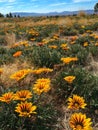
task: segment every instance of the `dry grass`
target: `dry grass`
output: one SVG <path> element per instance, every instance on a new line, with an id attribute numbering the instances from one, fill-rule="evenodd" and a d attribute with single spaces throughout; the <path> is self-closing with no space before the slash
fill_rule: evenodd
<path id="1" fill-rule="evenodd" d="M 98 61 L 93 61 L 90 63 L 91 69 L 92 67 L 93 73 L 94 75 L 98 76 Z"/>
<path id="2" fill-rule="evenodd" d="M 5 32 L 10 28 L 8 27 L 12 27 L 12 28 L 16 26 L 16 25 L 20 25 L 22 27 L 31 27 L 41 25 L 45 25 L 54 24 L 61 25 L 72 26 L 73 24 L 73 23 L 77 22 L 82 25 L 86 25 L 96 22 L 94 21 L 98 21 L 98 20 L 97 16 L 96 18 L 88 18 L 79 16 L 80 15 L 84 15 L 84 12 L 80 12 L 78 16 L 76 17 L 72 17 L 68 16 L 65 17 L 51 18 L 52 19 L 45 17 L 44 18 L 37 21 L 34 21 L 33 18 L 26 18 L 22 21 L 20 20 L 19 22 L 19 19 L 14 19 L 13 22 L 7 22 L 9 21 L 4 22 L 2 17 L 1 21 L 0 19 L 0 28 L 4 28 Z M 76 18 L 79 17 L 79 19 Z"/>
<path id="3" fill-rule="evenodd" d="M 63 129 L 61 130 L 71 130 L 70 126 L 69 125 L 69 119 L 72 113 L 71 111 L 66 108 L 68 107 L 63 106 L 63 109 L 62 107 L 64 114 L 64 118 L 62 120 L 62 125 Z"/>
<path id="4" fill-rule="evenodd" d="M 12 74 L 22 69 L 24 69 L 28 68 L 26 69 L 30 68 L 30 67 L 26 61 L 25 61 L 22 63 L 19 62 L 21 61 L 16 60 L 15 63 L 10 64 L 6 65 L 6 64 L 0 67 L 1 68 L 3 68 L 3 73 L 1 75 L 0 79 L 1 85 L 2 83 L 4 88 L 8 88 L 12 86 L 16 83 L 17 85 L 17 82 L 16 81 L 9 78 L 11 74 Z M 28 78 L 26 78 L 24 84 L 29 84 L 29 82 L 31 79 L 32 78 L 28 76 Z"/>
<path id="5" fill-rule="evenodd" d="M 7 46 L 10 47 L 16 42 L 16 37 L 14 33 L 9 34 L 11 33 L 6 33 L 5 37 L 6 43 L 7 41 Z"/>
<path id="6" fill-rule="evenodd" d="M 98 76 L 98 60 L 95 60 L 91 54 L 88 56 L 88 63 L 89 63 L 85 68 L 94 75 L 97 76 Z"/>

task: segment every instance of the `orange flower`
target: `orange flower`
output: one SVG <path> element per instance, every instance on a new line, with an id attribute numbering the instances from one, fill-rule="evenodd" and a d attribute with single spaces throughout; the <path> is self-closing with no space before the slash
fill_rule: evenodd
<path id="1" fill-rule="evenodd" d="M 90 30 L 85 31 L 88 33 L 89 33 L 93 32 Z"/>
<path id="2" fill-rule="evenodd" d="M 70 57 L 66 57 L 68 58 L 61 58 L 61 62 L 62 61 L 66 64 L 68 64 L 72 61 Z"/>
<path id="3" fill-rule="evenodd" d="M 73 109 L 78 110 L 79 108 L 83 108 L 81 109 L 86 108 L 84 107 L 88 104 L 86 104 L 84 99 L 82 99 L 84 98 L 77 95 L 73 95 L 73 98 L 68 98 L 69 103 L 68 101 L 68 107 L 69 109 Z"/>
<path id="4" fill-rule="evenodd" d="M 42 42 L 44 44 L 48 44 L 48 40 L 47 39 L 43 39 Z"/>
<path id="5" fill-rule="evenodd" d="M 14 56 L 12 57 L 19 57 L 22 53 L 22 51 L 18 51 L 12 55 Z"/>
<path id="6" fill-rule="evenodd" d="M 46 68 L 38 68 L 40 69 L 32 70 L 32 73 L 36 74 L 40 74 L 44 72 L 46 73 L 54 71 L 52 70 L 54 69 Z"/>
<path id="7" fill-rule="evenodd" d="M 55 45 L 50 45 L 49 48 L 56 49 L 58 47 Z"/>
<path id="8" fill-rule="evenodd" d="M 82 45 L 85 47 L 89 45 L 88 42 L 86 42 Z"/>
<path id="9" fill-rule="evenodd" d="M 21 40 L 20 45 L 28 46 L 28 44 L 29 46 L 28 41 L 22 41 Z"/>
<path id="10" fill-rule="evenodd" d="M 61 58 L 61 62 L 62 61 L 66 64 L 68 64 L 73 61 L 77 61 L 79 59 L 76 57 L 68 57 L 64 58 Z"/>
<path id="11" fill-rule="evenodd" d="M 84 24 L 83 26 L 82 24 L 81 28 L 85 28 Z"/>
<path id="12" fill-rule="evenodd" d="M 4 73 L 3 72 L 3 69 L 1 67 L 0 69 L 0 74 Z"/>
<path id="13" fill-rule="evenodd" d="M 73 81 L 76 77 L 74 76 L 68 76 L 64 78 L 68 83 L 72 83 Z"/>
<path id="14" fill-rule="evenodd" d="M 97 39 L 98 39 L 98 36 L 96 34 L 94 38 Z"/>
<path id="15" fill-rule="evenodd" d="M 24 117 L 29 117 L 33 114 L 36 114 L 35 110 L 37 109 L 37 106 L 31 104 L 33 103 L 30 102 L 20 102 L 22 103 L 18 103 L 18 105 L 17 105 L 15 110 L 18 114 L 19 112 L 19 116 Z"/>
<path id="16" fill-rule="evenodd" d="M 98 42 L 94 44 L 96 45 L 94 46 L 98 46 Z"/>
<path id="17" fill-rule="evenodd" d="M 75 41 L 71 41 L 70 44 L 75 44 Z"/>
<path id="18" fill-rule="evenodd" d="M 33 71 L 29 69 L 26 70 L 21 70 L 15 73 L 10 76 L 11 79 L 14 79 L 18 81 L 21 79 L 22 79 L 29 73 Z"/>
<path id="19" fill-rule="evenodd" d="M 70 127 L 74 130 L 93 130 L 91 126 L 92 122 L 91 123 L 91 118 L 87 118 L 85 114 L 79 113 L 76 113 L 72 114 L 72 115 L 69 121 L 69 123 Z"/>
<path id="20" fill-rule="evenodd" d="M 79 36 L 74 36 L 70 37 L 71 41 L 75 41 L 78 37 Z"/>
<path id="21" fill-rule="evenodd" d="M 0 97 L 0 101 L 3 102 L 9 103 L 13 100 L 14 96 L 13 92 L 9 92 L 4 94 Z"/>
<path id="22" fill-rule="evenodd" d="M 18 100 L 25 101 L 27 99 L 32 98 L 32 93 L 28 90 L 20 90 L 22 91 L 17 91 L 15 95 L 14 93 L 14 100 Z"/>
<path id="23" fill-rule="evenodd" d="M 64 50 L 68 50 L 70 48 L 66 45 L 68 44 L 61 44 L 61 46 L 60 47 Z"/>
<path id="24" fill-rule="evenodd" d="M 33 41 L 37 40 L 34 38 L 29 39 L 32 41 Z"/>
<path id="25" fill-rule="evenodd" d="M 38 79 L 34 85 L 33 89 L 34 93 L 37 93 L 39 95 L 44 92 L 48 92 L 50 89 L 50 79 L 46 78 L 41 78 L 43 79 Z"/>

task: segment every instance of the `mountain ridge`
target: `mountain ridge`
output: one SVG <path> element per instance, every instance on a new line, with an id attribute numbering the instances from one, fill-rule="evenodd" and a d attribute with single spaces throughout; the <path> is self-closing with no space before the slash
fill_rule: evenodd
<path id="1" fill-rule="evenodd" d="M 22 17 L 35 16 L 55 16 L 59 15 L 57 16 L 68 15 L 74 15 L 79 13 L 81 11 L 64 11 L 60 12 L 55 12 L 43 13 L 29 12 L 13 12 L 12 15 L 16 15 L 17 16 L 18 15 Z M 87 14 L 94 14 L 94 10 L 83 10 L 83 12 L 85 12 Z"/>

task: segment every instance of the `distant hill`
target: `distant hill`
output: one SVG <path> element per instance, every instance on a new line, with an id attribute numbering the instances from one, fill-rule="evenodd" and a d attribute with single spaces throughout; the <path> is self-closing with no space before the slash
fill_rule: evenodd
<path id="1" fill-rule="evenodd" d="M 18 16 L 18 15 L 22 17 L 35 16 L 58 16 L 56 15 L 60 16 L 65 15 L 70 15 L 77 14 L 81 11 L 65 11 L 61 12 L 56 12 L 42 13 L 33 13 L 29 12 L 31 13 L 27 12 L 15 12 L 11 14 L 14 15 Z M 93 14 L 94 12 L 94 10 L 85 10 L 83 11 L 87 14 Z"/>

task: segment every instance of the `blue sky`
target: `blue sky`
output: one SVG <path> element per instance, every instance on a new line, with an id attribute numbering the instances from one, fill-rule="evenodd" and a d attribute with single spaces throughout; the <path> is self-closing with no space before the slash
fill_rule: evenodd
<path id="1" fill-rule="evenodd" d="M 4 14 L 11 12 L 33 12 L 44 13 L 58 11 L 56 12 L 69 11 L 84 10 L 89 9 L 93 9 L 94 5 L 98 2 L 98 0 L 0 0 L 0 12 Z"/>

